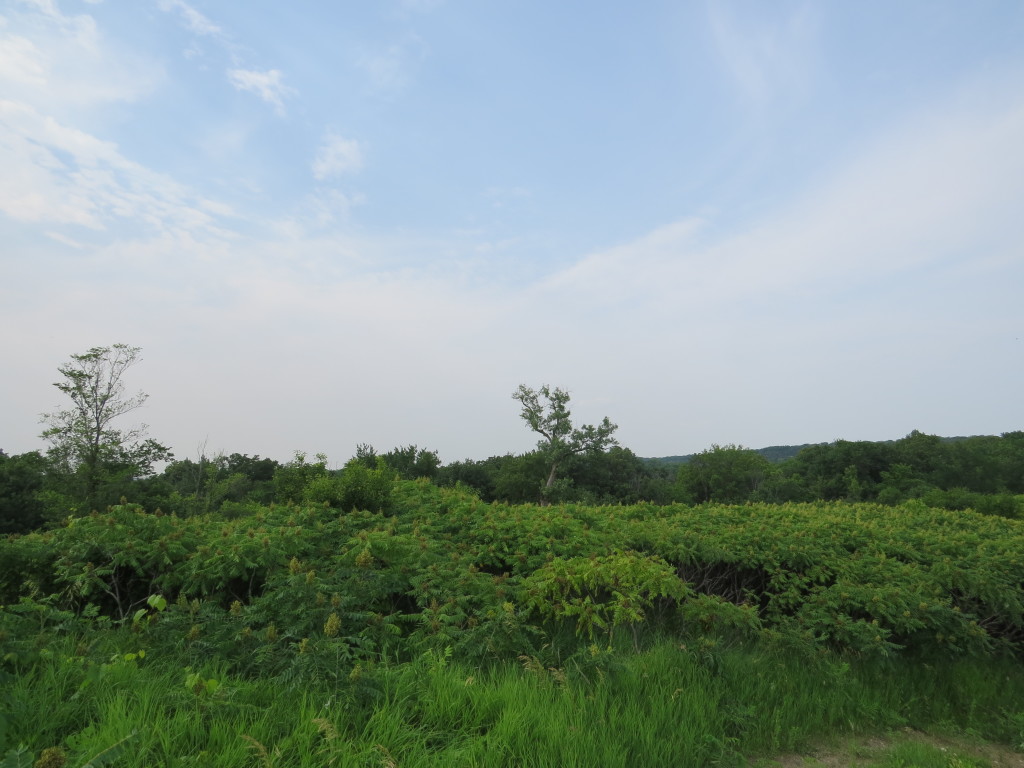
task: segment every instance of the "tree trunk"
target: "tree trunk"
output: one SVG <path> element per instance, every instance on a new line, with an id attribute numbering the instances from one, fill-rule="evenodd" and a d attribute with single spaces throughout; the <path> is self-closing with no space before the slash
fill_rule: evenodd
<path id="1" fill-rule="evenodd" d="M 559 464 L 555 461 L 552 465 L 548 478 L 545 485 L 546 490 L 552 486 L 556 478 L 556 472 Z"/>

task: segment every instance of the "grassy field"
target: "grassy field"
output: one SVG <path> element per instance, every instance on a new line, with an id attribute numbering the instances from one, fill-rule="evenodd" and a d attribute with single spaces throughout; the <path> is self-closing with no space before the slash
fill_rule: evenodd
<path id="1" fill-rule="evenodd" d="M 677 766 L 740 765 L 757 757 L 810 749 L 816 739 L 904 728 L 958 733 L 1018 746 L 1024 738 L 1024 673 L 1015 661 L 965 660 L 939 667 L 906 661 L 852 663 L 827 655 L 812 659 L 760 647 L 725 647 L 707 642 L 693 649 L 665 641 L 641 652 L 600 650 L 587 662 L 575 658 L 561 668 L 548 668 L 532 657 L 481 669 L 456 662 L 443 653 L 429 652 L 410 662 L 339 669 L 335 679 L 248 679 L 234 675 L 222 664 L 140 648 L 139 638 L 126 630 L 90 646 L 87 638 L 69 638 L 49 645 L 42 661 L 5 683 L 3 726 L 9 743 L 31 744 L 35 753 L 56 746 L 79 766 L 104 755 L 131 766 L 515 766 Z"/>
<path id="2" fill-rule="evenodd" d="M 398 484 L 389 510 L 373 513 L 298 507 L 260 508 L 246 515 L 175 518 L 127 506 L 80 519 L 54 531 L 0 540 L 0 766 L 76 766 L 694 766 L 724 765 L 1001 766 L 1024 749 L 1024 671 L 1021 649 L 1022 524 L 916 506 L 892 509 L 863 505 L 799 505 L 783 507 L 502 507 L 419 483 Z M 885 744 L 863 740 L 895 733 Z"/>

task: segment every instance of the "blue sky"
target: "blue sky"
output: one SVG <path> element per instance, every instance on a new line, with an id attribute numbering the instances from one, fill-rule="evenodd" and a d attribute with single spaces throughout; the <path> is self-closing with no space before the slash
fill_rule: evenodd
<path id="1" fill-rule="evenodd" d="M 324 452 L 340 464 L 362 443 L 432 447 L 447 461 L 527 450 L 534 444 L 510 395 L 520 383 L 568 388 L 580 422 L 610 416 L 624 445 L 645 456 L 688 453 L 719 443 L 774 444 L 900 437 L 914 429 L 941 434 L 995 434 L 1024 426 L 1024 4 L 1017 2 L 467 2 L 459 0 L 385 0 L 375 3 L 233 3 L 190 0 L 0 0 L 0 349 L 8 374 L 0 378 L 0 448 L 12 454 L 41 447 L 39 415 L 60 403 L 55 370 L 73 353 L 119 341 L 143 347 L 143 358 L 126 383 L 151 395 L 139 418 L 181 457 L 235 451 L 287 459 L 293 451 Z"/>

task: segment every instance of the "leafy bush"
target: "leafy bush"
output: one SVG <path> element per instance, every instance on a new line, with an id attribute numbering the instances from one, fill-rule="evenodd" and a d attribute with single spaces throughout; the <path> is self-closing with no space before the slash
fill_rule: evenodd
<path id="1" fill-rule="evenodd" d="M 303 491 L 302 498 L 305 503 L 320 504 L 334 508 L 346 510 L 361 510 L 382 511 L 390 508 L 392 488 L 397 474 L 387 466 L 382 458 L 378 458 L 376 469 L 368 469 L 359 459 L 353 459 L 348 462 L 340 474 L 329 474 L 318 475 L 309 480 Z"/>
<path id="2" fill-rule="evenodd" d="M 230 515 L 173 516 L 147 512 L 133 504 L 70 520 L 64 528 L 0 541 L 0 593 L 7 604 L 24 597 L 53 599 L 56 606 L 78 613 L 91 604 L 103 615 L 125 622 L 155 593 L 172 603 L 200 601 L 206 624 L 224 634 L 212 647 L 226 654 L 239 633 L 274 630 L 290 642 L 319 642 L 333 613 L 341 626 L 329 636 L 353 659 L 451 646 L 468 657 L 511 657 L 547 644 L 569 655 L 594 636 L 677 634 L 783 635 L 817 647 L 879 655 L 907 650 L 978 655 L 1002 647 L 1020 654 L 1024 640 L 1024 523 L 1002 517 L 931 508 L 914 501 L 898 507 L 840 503 L 691 507 L 486 504 L 466 488 L 436 488 L 427 481 L 397 481 L 388 468 L 350 465 L 339 475 L 314 475 L 303 494 L 327 504 L 240 507 Z"/>
<path id="3" fill-rule="evenodd" d="M 672 568 L 661 559 L 632 552 L 624 552 L 606 556 L 579 557 L 567 559 L 558 557 L 545 564 L 524 581 L 523 590 L 528 606 L 543 616 L 558 619 L 575 618 L 577 633 L 592 638 L 596 629 L 607 633 L 610 639 L 618 627 L 640 625 L 658 597 L 681 602 L 689 592 Z"/>

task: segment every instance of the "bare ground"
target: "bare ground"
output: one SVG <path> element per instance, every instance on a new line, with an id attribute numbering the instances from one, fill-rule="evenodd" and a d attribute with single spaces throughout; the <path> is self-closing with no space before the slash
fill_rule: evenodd
<path id="1" fill-rule="evenodd" d="M 803 754 L 788 754 L 752 763 L 759 768 L 865 768 L 880 761 L 893 746 L 904 741 L 918 741 L 964 757 L 983 760 L 993 768 L 1024 768 L 1024 754 L 1007 746 L 963 738 L 922 733 L 911 729 L 905 729 L 886 736 L 854 737 L 835 742 L 823 743 L 813 747 Z"/>

